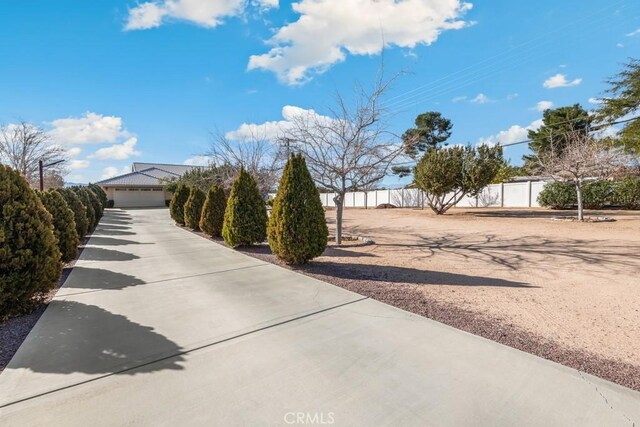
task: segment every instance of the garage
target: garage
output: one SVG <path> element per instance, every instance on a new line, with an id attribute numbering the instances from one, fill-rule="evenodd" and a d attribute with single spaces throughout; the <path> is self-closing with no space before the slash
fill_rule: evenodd
<path id="1" fill-rule="evenodd" d="M 114 188 L 113 195 L 114 207 L 119 208 L 144 207 L 161 207 L 165 206 L 165 195 L 162 188 Z"/>

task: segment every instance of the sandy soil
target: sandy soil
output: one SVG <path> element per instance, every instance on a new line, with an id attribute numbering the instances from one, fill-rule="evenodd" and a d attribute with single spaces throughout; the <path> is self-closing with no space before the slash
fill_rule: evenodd
<path id="1" fill-rule="evenodd" d="M 415 285 L 427 299 L 445 303 L 518 327 L 563 345 L 570 350 L 586 351 L 607 359 L 640 366 L 640 212 L 590 211 L 588 215 L 614 217 L 616 222 L 586 223 L 555 221 L 550 217 L 571 213 L 540 210 L 501 209 L 453 210 L 446 215 L 438 217 L 426 210 L 395 209 L 379 210 L 350 209 L 345 211 L 345 232 L 371 237 L 376 243 L 370 246 L 332 249 L 316 261 L 336 264 L 336 274 L 355 268 L 368 279 L 386 283 Z M 327 216 L 331 225 L 334 212 L 328 211 Z"/>

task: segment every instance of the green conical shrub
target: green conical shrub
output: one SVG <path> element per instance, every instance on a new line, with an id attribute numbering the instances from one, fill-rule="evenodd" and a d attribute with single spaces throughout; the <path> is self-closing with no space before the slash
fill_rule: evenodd
<path id="1" fill-rule="evenodd" d="M 202 190 L 196 187 L 192 187 L 190 191 L 190 195 L 185 204 L 184 209 L 184 218 L 186 227 L 190 228 L 194 230 L 199 230 L 199 223 L 202 211 L 203 206 L 205 201 L 205 195 Z"/>
<path id="2" fill-rule="evenodd" d="M 268 226 L 268 239 L 272 252 L 280 259 L 289 264 L 300 264 L 305 263 L 323 253 L 327 245 L 328 233 L 324 211 L 320 198 L 319 192 L 307 168 L 306 163 L 302 155 L 292 155 L 286 165 L 273 203 L 273 207 Z"/>
<path id="3" fill-rule="evenodd" d="M 86 215 L 88 221 L 88 225 L 87 232 L 92 231 L 97 223 L 95 211 L 91 202 L 91 198 L 86 191 L 83 191 L 82 187 L 72 187 L 72 189 L 85 207 Z"/>
<path id="4" fill-rule="evenodd" d="M 80 240 L 83 240 L 89 229 L 89 222 L 87 218 L 87 211 L 85 206 L 75 192 L 68 188 L 64 188 L 62 189 L 56 189 L 65 200 L 72 211 L 73 211 L 77 234 Z"/>
<path id="5" fill-rule="evenodd" d="M 222 230 L 226 205 L 226 197 L 223 188 L 216 186 L 214 186 L 209 189 L 203 208 L 199 224 L 202 231 L 213 237 L 220 237 L 222 233 Z"/>
<path id="6" fill-rule="evenodd" d="M 184 206 L 190 194 L 190 189 L 183 184 L 179 184 L 174 193 L 170 203 L 170 214 L 172 218 L 178 224 L 183 225 L 185 224 L 184 213 Z"/>
<path id="7" fill-rule="evenodd" d="M 93 225 L 95 229 L 103 215 L 103 206 L 99 198 L 94 191 L 87 187 L 82 187 L 83 191 L 85 191 L 89 198 L 91 204 L 93 208 L 95 215 L 95 221 Z"/>
<path id="8" fill-rule="evenodd" d="M 57 239 L 58 245 L 61 255 L 61 260 L 66 263 L 74 260 L 77 254 L 77 248 L 79 244 L 79 239 L 74 218 L 74 213 L 69 207 L 65 200 L 60 193 L 54 190 L 50 190 L 45 192 L 39 192 L 38 195 L 45 208 L 51 215 L 53 219 L 54 233 Z"/>
<path id="9" fill-rule="evenodd" d="M 107 196 L 104 190 L 99 185 L 95 184 L 89 184 L 89 188 L 97 195 L 104 209 L 105 208 L 107 207 L 108 201 Z"/>
<path id="10" fill-rule="evenodd" d="M 0 320 L 26 311 L 31 308 L 54 287 L 60 276 L 62 266 L 51 217 L 25 179 L 8 166 L 0 165 Z"/>
<path id="11" fill-rule="evenodd" d="M 229 246 L 233 247 L 250 245 L 263 242 L 266 238 L 267 215 L 266 206 L 253 177 L 242 168 L 239 175 L 233 183 L 225 211 L 222 235 L 225 241 Z"/>

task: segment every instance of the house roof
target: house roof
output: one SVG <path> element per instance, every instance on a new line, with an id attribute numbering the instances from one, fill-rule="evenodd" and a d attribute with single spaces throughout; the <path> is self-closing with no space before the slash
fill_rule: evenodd
<path id="1" fill-rule="evenodd" d="M 194 168 L 194 166 L 143 163 L 134 163 L 132 167 L 133 172 L 110 178 L 97 182 L 101 186 L 152 186 L 156 187 L 165 185 L 167 179 L 178 178 L 184 173 Z"/>
<path id="2" fill-rule="evenodd" d="M 151 163 L 134 162 L 132 166 L 132 172 L 136 172 L 144 170 L 151 168 L 155 168 L 161 170 L 180 176 L 186 172 L 195 168 L 199 168 L 200 166 L 183 165 L 173 164 Z"/>

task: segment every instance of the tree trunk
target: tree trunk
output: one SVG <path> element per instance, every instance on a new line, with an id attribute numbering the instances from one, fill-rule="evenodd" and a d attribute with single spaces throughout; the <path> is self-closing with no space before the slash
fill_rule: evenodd
<path id="1" fill-rule="evenodd" d="M 336 194 L 334 198 L 334 202 L 336 206 L 336 231 L 335 240 L 337 245 L 341 245 L 342 241 L 342 222 L 344 202 L 344 195 L 340 194 Z"/>
<path id="2" fill-rule="evenodd" d="M 584 221 L 583 200 L 582 188 L 581 181 L 577 180 L 576 183 L 577 206 L 578 210 L 578 220 L 580 221 Z"/>

